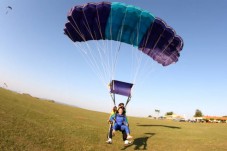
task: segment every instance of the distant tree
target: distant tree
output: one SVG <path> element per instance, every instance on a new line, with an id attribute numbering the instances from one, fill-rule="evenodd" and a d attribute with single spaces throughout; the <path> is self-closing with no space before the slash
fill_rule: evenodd
<path id="1" fill-rule="evenodd" d="M 198 109 L 196 109 L 194 117 L 202 117 L 203 116 L 202 112 Z"/>
<path id="2" fill-rule="evenodd" d="M 147 116 L 150 118 L 153 116 L 149 115 Z"/>
<path id="3" fill-rule="evenodd" d="M 172 110 L 171 112 L 167 112 L 166 115 L 173 115 L 173 114 Z"/>
<path id="4" fill-rule="evenodd" d="M 155 110 L 156 114 L 157 112 L 157 119 L 159 116 L 160 110 L 156 109 Z"/>
<path id="5" fill-rule="evenodd" d="M 154 111 L 159 113 L 161 111 L 157 109 L 154 109 L 156 110 Z"/>

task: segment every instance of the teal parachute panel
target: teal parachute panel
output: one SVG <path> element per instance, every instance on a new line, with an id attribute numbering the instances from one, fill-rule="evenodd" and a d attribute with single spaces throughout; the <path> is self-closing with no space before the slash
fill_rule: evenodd
<path id="1" fill-rule="evenodd" d="M 105 38 L 111 40 L 119 41 L 130 44 L 135 46 L 139 45 L 144 35 L 147 31 L 152 23 L 155 19 L 155 18 L 152 14 L 137 7 L 130 5 L 126 5 L 122 3 L 114 2 L 113 2 L 111 6 L 111 10 L 110 15 L 107 22 L 105 33 Z"/>
<path id="2" fill-rule="evenodd" d="M 148 30 L 151 24 L 154 22 L 155 18 L 152 14 L 147 11 L 143 10 L 140 15 L 140 19 L 138 23 L 138 29 L 140 30 L 135 29 L 133 33 L 133 37 L 135 37 L 133 42 L 134 46 L 138 46 L 140 43 L 143 37 L 147 31 L 149 32 Z"/>
<path id="3" fill-rule="evenodd" d="M 118 38 L 118 34 L 120 29 L 122 25 L 122 21 L 124 17 L 126 9 L 126 5 L 122 4 L 123 3 L 113 2 L 111 5 L 111 10 L 110 15 L 107 22 L 105 33 L 105 38 L 111 40 L 119 41 Z"/>

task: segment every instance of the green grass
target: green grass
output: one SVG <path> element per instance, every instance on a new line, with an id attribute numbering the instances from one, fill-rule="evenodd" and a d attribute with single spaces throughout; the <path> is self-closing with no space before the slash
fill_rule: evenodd
<path id="1" fill-rule="evenodd" d="M 117 133 L 113 140 L 113 145 L 105 144 L 108 127 L 107 120 L 109 116 L 108 114 L 86 110 L 56 103 L 52 101 L 44 100 L 32 97 L 26 94 L 23 95 L 0 88 L 0 150 L 33 151 L 59 151 L 66 150 L 85 151 L 128 150 L 142 150 L 144 149 L 152 151 L 227 151 L 227 124 L 221 123 L 214 124 L 206 123 L 185 123 L 161 120 L 153 120 L 142 118 L 129 117 L 129 120 L 131 132 L 134 137 L 134 144 L 124 147 L 121 137 L 121 133 Z"/>

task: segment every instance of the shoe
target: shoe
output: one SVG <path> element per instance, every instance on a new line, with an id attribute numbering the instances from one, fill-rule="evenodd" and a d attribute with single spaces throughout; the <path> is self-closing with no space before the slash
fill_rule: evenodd
<path id="1" fill-rule="evenodd" d="M 109 138 L 106 142 L 108 144 L 112 144 L 112 139 Z"/>
<path id="2" fill-rule="evenodd" d="M 130 134 L 129 136 L 128 134 L 127 139 L 132 139 L 133 138 Z"/>
<path id="3" fill-rule="evenodd" d="M 125 140 L 124 142 L 124 146 L 125 144 L 126 146 L 132 144 L 132 142 L 128 140 Z"/>

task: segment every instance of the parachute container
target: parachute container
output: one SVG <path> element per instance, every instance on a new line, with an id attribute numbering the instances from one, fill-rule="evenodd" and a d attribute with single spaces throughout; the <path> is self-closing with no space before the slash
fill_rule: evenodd
<path id="1" fill-rule="evenodd" d="M 121 82 L 123 81 L 112 80 L 110 84 L 110 93 L 117 94 L 129 97 L 131 96 L 131 90 L 133 86 L 133 84 L 131 83 Z"/>

